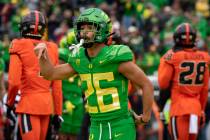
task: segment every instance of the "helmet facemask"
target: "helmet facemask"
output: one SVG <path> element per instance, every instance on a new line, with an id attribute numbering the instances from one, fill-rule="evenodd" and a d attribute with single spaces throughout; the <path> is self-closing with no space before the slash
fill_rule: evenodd
<path id="1" fill-rule="evenodd" d="M 36 11 L 33 11 L 31 12 L 22 18 L 19 29 L 20 29 L 21 36 L 27 38 L 37 39 L 41 39 L 44 34 L 46 26 L 46 20 L 44 16 L 40 12 Z"/>
<path id="2" fill-rule="evenodd" d="M 173 37 L 174 37 L 175 46 L 183 48 L 193 48 L 195 46 L 196 38 L 196 32 L 191 26 L 189 23 L 184 23 L 180 25 L 179 25 L 176 30 Z"/>
<path id="3" fill-rule="evenodd" d="M 92 47 L 89 45 L 93 45 L 95 43 L 102 43 L 107 41 L 107 37 L 108 31 L 106 32 L 104 32 L 103 27 L 107 25 L 103 25 L 103 23 L 98 24 L 93 21 L 94 22 L 90 22 L 90 21 L 88 22 L 78 22 L 76 25 L 76 29 L 75 27 L 76 36 L 78 40 L 83 39 L 84 39 L 84 48 L 85 46 L 90 47 Z M 90 29 L 89 30 L 85 30 L 81 29 L 82 25 L 86 25 L 90 27 Z M 90 38 L 87 34 L 90 32 L 94 33 L 92 34 L 94 35 Z"/>
<path id="4" fill-rule="evenodd" d="M 104 12 L 96 8 L 90 8 L 85 11 L 79 16 L 74 25 L 74 29 L 77 41 L 80 42 L 80 39 L 84 39 L 84 43 L 83 47 L 90 47 L 95 43 L 106 43 L 109 36 L 110 35 L 109 30 L 109 26 L 104 18 L 103 19 Z M 85 30 L 81 29 L 82 25 L 86 25 L 92 27 L 88 30 Z M 87 36 L 84 35 L 89 33 L 87 32 L 92 32 L 95 34 L 90 38 Z"/>

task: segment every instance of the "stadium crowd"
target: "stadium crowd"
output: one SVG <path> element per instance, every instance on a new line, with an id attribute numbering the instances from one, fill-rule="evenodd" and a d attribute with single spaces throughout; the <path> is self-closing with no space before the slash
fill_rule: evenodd
<path id="1" fill-rule="evenodd" d="M 48 0 L 44 1 L 40 0 L 1 0 L 0 3 L 0 57 L 0 66 L 1 82 L 0 93 L 1 101 L 0 140 L 8 140 L 5 129 L 6 120 L 3 108 L 3 95 L 7 93 L 7 75 L 9 67 L 9 47 L 12 39 L 20 37 L 19 28 L 19 24 L 23 15 L 32 10 L 38 10 L 44 13 L 47 18 L 47 31 L 45 34 L 44 39 L 54 42 L 59 45 L 62 39 L 73 27 L 74 20 L 77 18 L 80 12 L 87 8 L 94 7 L 100 8 L 108 14 L 112 23 L 113 39 L 113 43 L 120 44 L 125 44 L 130 47 L 134 54 L 136 64 L 143 69 L 148 76 L 157 77 L 157 72 L 161 56 L 174 46 L 173 35 L 176 27 L 180 24 L 186 22 L 190 23 L 197 31 L 197 47 L 201 50 L 209 52 L 210 50 L 210 0 Z M 165 140 L 170 139 L 165 128 L 168 121 L 166 114 L 164 120 L 161 121 L 158 106 L 154 103 L 153 110 L 153 114 L 150 123 L 144 126 L 138 126 L 137 129 L 137 140 Z M 138 115 L 142 110 L 142 99 L 135 88 L 131 88 L 129 91 L 129 97 L 132 108 Z M 200 131 L 198 140 L 210 140 L 210 121 L 210 99 L 209 97 L 206 109 L 206 124 Z M 82 126 L 81 130 L 82 132 L 87 131 L 85 126 Z M 84 139 L 85 134 L 80 134 L 80 139 Z M 154 99 L 159 99 L 158 94 Z M 158 87 L 156 89 L 158 92 Z"/>

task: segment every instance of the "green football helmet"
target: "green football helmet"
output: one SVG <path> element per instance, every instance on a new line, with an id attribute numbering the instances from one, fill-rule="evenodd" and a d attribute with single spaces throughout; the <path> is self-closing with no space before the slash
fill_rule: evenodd
<path id="1" fill-rule="evenodd" d="M 74 31 L 75 30 L 71 29 L 68 31 L 66 38 L 67 36 L 66 40 L 67 38 L 67 43 L 69 46 L 73 44 L 77 44 L 77 43 Z"/>
<path id="2" fill-rule="evenodd" d="M 77 44 L 77 43 L 74 31 L 73 29 L 70 29 L 67 34 L 66 36 L 62 37 L 59 43 L 59 46 L 62 48 L 67 48 L 73 44 Z"/>
<path id="3" fill-rule="evenodd" d="M 101 10 L 97 8 L 91 8 L 87 9 L 83 12 L 80 15 L 77 19 L 74 24 L 74 31 L 76 36 L 77 42 L 80 42 L 80 39 L 84 39 L 84 47 L 87 46 L 91 47 L 93 45 L 88 45 L 86 44 L 97 43 L 102 43 L 102 42 L 106 43 L 108 39 L 111 34 L 111 29 L 112 27 L 110 19 L 106 13 Z M 82 24 L 86 24 L 93 25 L 94 29 L 90 30 L 94 32 L 95 32 L 94 38 L 92 40 L 88 40 L 80 36 L 81 28 L 80 30 Z"/>

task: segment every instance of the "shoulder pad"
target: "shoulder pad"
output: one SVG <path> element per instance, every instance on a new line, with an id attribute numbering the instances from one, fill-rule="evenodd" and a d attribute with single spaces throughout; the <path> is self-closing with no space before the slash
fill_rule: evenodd
<path id="1" fill-rule="evenodd" d="M 58 55 L 58 47 L 56 43 L 52 42 L 46 42 L 48 48 L 51 49 L 54 54 L 56 54 L 56 58 Z"/>
<path id="2" fill-rule="evenodd" d="M 169 50 L 163 57 L 164 60 L 167 61 L 171 61 L 173 58 L 174 52 L 171 50 Z"/>
<path id="3" fill-rule="evenodd" d="M 19 39 L 15 39 L 11 41 L 13 42 L 10 43 L 9 52 L 10 54 L 14 54 L 19 52 L 21 45 L 18 44 L 20 44 L 20 40 Z"/>
<path id="4" fill-rule="evenodd" d="M 58 48 L 56 43 L 49 41 L 50 42 L 45 42 L 49 45 L 51 46 L 49 47 L 54 47 Z"/>
<path id="5" fill-rule="evenodd" d="M 113 47 L 113 50 L 116 54 L 116 59 L 115 57 L 116 61 L 132 61 L 133 59 L 133 53 L 129 47 L 125 45 L 113 45 L 109 47 Z"/>

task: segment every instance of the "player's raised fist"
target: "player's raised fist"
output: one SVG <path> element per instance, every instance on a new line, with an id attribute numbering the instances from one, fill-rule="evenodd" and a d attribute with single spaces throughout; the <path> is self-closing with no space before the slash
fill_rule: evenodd
<path id="1" fill-rule="evenodd" d="M 38 43 L 34 49 L 34 51 L 36 55 L 38 58 L 39 59 L 42 57 L 46 58 L 47 53 L 46 55 L 47 51 L 47 47 L 45 43 Z"/>

